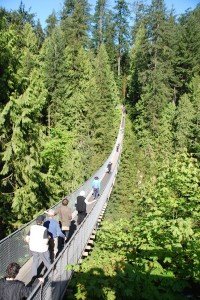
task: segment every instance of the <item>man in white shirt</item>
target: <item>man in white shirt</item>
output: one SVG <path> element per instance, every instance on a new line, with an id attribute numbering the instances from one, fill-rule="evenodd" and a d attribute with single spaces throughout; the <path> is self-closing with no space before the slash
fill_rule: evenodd
<path id="1" fill-rule="evenodd" d="M 26 236 L 26 240 L 29 244 L 30 251 L 31 251 L 33 256 L 32 271 L 32 277 L 36 277 L 37 276 L 38 268 L 41 262 L 42 261 L 47 269 L 51 266 L 50 257 L 48 247 L 48 241 L 49 241 L 47 228 L 43 227 L 44 217 L 43 215 L 39 215 L 36 219 L 36 224 L 31 226 L 28 235 Z"/>

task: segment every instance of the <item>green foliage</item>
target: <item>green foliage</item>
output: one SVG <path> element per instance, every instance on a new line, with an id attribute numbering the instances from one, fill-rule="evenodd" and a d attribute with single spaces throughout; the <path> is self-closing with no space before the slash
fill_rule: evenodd
<path id="1" fill-rule="evenodd" d="M 192 136 L 192 123 L 194 116 L 195 113 L 194 108 L 187 94 L 184 94 L 180 99 L 179 104 L 177 110 L 177 114 L 175 123 L 176 125 L 176 131 L 175 135 L 176 135 L 177 148 L 183 149 L 185 148 L 189 149 L 189 143 Z"/>
<path id="2" fill-rule="evenodd" d="M 180 99 L 176 114 L 175 123 L 175 136 L 176 148 L 180 150 L 186 148 L 187 148 L 189 152 L 192 152 L 195 156 L 199 158 L 199 109 L 200 97 L 199 84 L 200 80 L 199 76 L 194 76 L 189 86 L 189 93 L 183 95 Z"/>
<path id="3" fill-rule="evenodd" d="M 117 72 L 118 76 L 120 76 L 125 73 L 126 73 L 126 69 L 127 67 L 125 61 L 126 63 L 126 58 L 128 50 L 129 42 L 129 36 L 130 30 L 129 25 L 128 18 L 130 14 L 128 5 L 126 1 L 124 0 L 117 0 L 115 1 L 114 12 L 115 30 L 115 34 L 117 53 Z"/>
<path id="4" fill-rule="evenodd" d="M 73 1 L 69 0 L 65 0 L 64 5 L 62 12 L 62 14 L 61 27 L 64 33 L 64 37 L 66 45 L 69 44 L 76 49 L 81 46 L 86 47 L 87 47 L 88 43 L 88 38 L 89 22 L 90 18 L 89 11 L 89 5 L 87 1 L 88 0 L 81 0 L 79 1 L 75 0 Z"/>
<path id="5" fill-rule="evenodd" d="M 136 153 L 131 145 L 137 146 L 128 121 L 121 167 L 117 181 L 117 185 L 109 203 L 109 212 L 98 233 L 94 249 L 90 257 L 83 262 L 80 267 L 75 267 L 75 276 L 71 286 L 74 292 L 74 296 L 70 296 L 70 299 L 134 299 L 150 299 L 185 299 L 185 288 L 193 281 L 198 281 L 199 275 L 199 257 L 198 253 L 199 243 L 198 217 L 199 213 L 199 198 L 200 194 L 198 165 L 195 159 L 183 153 L 177 153 L 175 157 L 169 159 L 167 164 L 161 165 L 157 177 L 153 176 L 151 181 L 145 172 L 149 171 L 145 162 L 140 161 L 143 151 L 138 148 Z"/>
<path id="6" fill-rule="evenodd" d="M 0 21 L 0 76 L 0 88 L 1 92 L 0 99 L 0 110 L 2 110 L 3 105 L 8 102 L 10 94 L 17 88 L 17 78 L 16 74 L 19 67 L 19 58 L 20 56 L 18 52 L 18 47 L 19 37 L 13 26 L 7 26 L 6 22 L 6 18 L 2 18 Z"/>
<path id="7" fill-rule="evenodd" d="M 108 207 L 106 211 L 106 215 L 108 219 L 112 222 L 112 220 L 118 220 L 120 215 L 120 218 L 130 218 L 137 207 L 137 203 L 133 199 L 132 195 L 134 192 L 136 187 L 140 185 L 144 176 L 144 169 L 142 165 L 142 161 L 144 160 L 144 156 L 139 150 L 137 143 L 137 139 L 132 130 L 132 125 L 129 119 L 126 119 L 125 140 L 123 144 L 123 149 L 122 156 L 119 168 L 119 174 L 116 179 L 116 183 L 112 193 L 109 201 L 110 205 Z"/>
<path id="8" fill-rule="evenodd" d="M 192 102 L 194 111 L 195 111 L 192 122 L 192 138 L 190 142 L 190 147 L 195 156 L 199 158 L 200 156 L 200 125 L 199 127 L 200 121 L 200 88 L 199 84 L 200 82 L 200 77 L 195 75 L 191 82 L 189 88 L 190 86 L 190 94 L 189 94 L 191 101 Z"/>
<path id="9" fill-rule="evenodd" d="M 99 49 L 99 51 L 95 60 L 95 68 L 94 73 L 96 85 L 96 100 L 94 104 L 93 119 L 94 121 L 93 126 L 93 130 L 95 134 L 96 144 L 99 150 L 104 144 L 104 150 L 109 154 L 108 149 L 111 149 L 110 145 L 110 141 L 113 140 L 114 136 L 117 131 L 117 128 L 110 130 L 112 128 L 112 124 L 115 124 L 116 116 L 119 121 L 117 107 L 119 103 L 119 96 L 116 84 L 114 79 L 114 75 L 110 67 L 107 53 L 104 44 Z M 105 137 L 104 133 L 106 132 L 109 134 Z"/>
<path id="10" fill-rule="evenodd" d="M 133 118 L 134 116 L 134 109 L 133 104 L 137 103 L 140 97 L 142 86 L 142 75 L 145 69 L 148 62 L 148 51 L 146 51 L 147 46 L 146 37 L 147 33 L 144 24 L 141 24 L 136 34 L 135 38 L 134 47 L 132 47 L 130 55 L 130 59 L 131 63 L 129 72 L 128 83 L 128 89 L 129 87 L 128 96 L 128 101 L 130 104 L 131 114 Z"/>
<path id="11" fill-rule="evenodd" d="M 63 38 L 63 34 L 59 27 L 56 27 L 53 31 L 50 37 L 47 37 L 44 43 L 42 50 L 40 54 L 41 56 L 41 60 L 45 62 L 43 64 L 42 66 L 44 70 L 45 80 L 46 86 L 50 95 L 51 99 L 53 97 L 53 93 L 54 91 L 57 87 L 59 83 L 59 81 L 61 77 L 61 67 L 63 59 L 64 45 Z"/>
<path id="12" fill-rule="evenodd" d="M 195 285 L 199 280 L 199 201 L 200 197 L 199 184 L 199 118 L 200 93 L 199 88 L 199 34 L 199 6 L 193 11 L 189 11 L 178 20 L 171 14 L 167 14 L 163 0 L 153 0 L 150 6 L 139 5 L 134 28 L 133 46 L 129 57 L 129 27 L 127 23 L 130 15 L 125 1 L 117 1 L 113 11 L 107 10 L 105 2 L 97 2 L 94 25 L 96 30 L 90 42 L 89 7 L 87 1 L 65 0 L 59 26 L 54 12 L 47 20 L 46 38 L 43 44 L 44 37 L 39 23 L 35 24 L 32 14 L 21 4 L 19 10 L 11 12 L 1 9 L 0 32 L 0 164 L 1 168 L 0 203 L 0 225 L 8 224 L 7 232 L 29 220 L 36 214 L 58 201 L 64 195 L 75 189 L 99 167 L 110 152 L 117 132 L 120 117 L 119 94 L 112 70 L 119 74 L 118 86 L 123 86 L 123 96 L 126 96 L 126 84 L 127 66 L 130 65 L 127 102 L 131 120 L 127 120 L 124 148 L 118 177 L 102 229 L 97 236 L 96 246 L 90 258 L 84 261 L 81 266 L 75 266 L 76 276 L 72 284 L 74 291 L 73 299 L 134 299 L 156 299 L 184 299 L 186 285 L 195 298 L 195 292 L 190 290 L 190 284 Z M 89 47 L 93 44 L 96 54 L 90 52 Z"/>
<path id="13" fill-rule="evenodd" d="M 100 45 L 105 41 L 105 26 L 106 8 L 106 1 L 104 0 L 98 0 L 96 3 L 94 16 L 93 17 L 93 23 L 94 21 L 93 30 L 93 40 L 94 48 L 97 50 Z"/>
<path id="14" fill-rule="evenodd" d="M 37 55 L 39 50 L 38 41 L 36 34 L 35 34 L 33 29 L 29 23 L 26 23 L 23 28 L 21 35 L 22 36 L 21 45 L 20 67 L 18 70 L 18 74 L 19 93 L 23 93 L 27 87 L 29 83 L 30 77 L 30 75 L 33 69 L 38 65 L 37 60 Z"/>
<path id="15" fill-rule="evenodd" d="M 55 19 L 50 18 L 48 26 L 48 35 L 43 44 L 40 24 L 33 25 L 29 19 L 22 4 L 20 10 L 20 18 L 15 19 L 13 15 L 5 11 L 1 12 L 4 17 L 1 22 L 1 41 L 2 49 L 0 58 L 3 74 L 0 82 L 3 92 L 1 100 L 1 177 L 2 181 L 0 189 L 6 209 L 2 219 L 10 225 L 18 226 L 22 222 L 28 221 L 39 211 L 52 205 L 64 195 L 73 190 L 92 174 L 103 162 L 112 148 L 114 140 L 118 127 L 120 115 L 118 108 L 119 100 L 117 90 L 105 50 L 101 50 L 96 59 L 92 54 L 82 46 L 86 46 L 88 25 L 88 4 L 83 1 L 66 4 L 62 18 L 61 27 L 57 25 Z M 97 60 L 102 60 L 102 68 L 98 70 Z M 69 29 L 65 30 L 65 24 L 71 24 Z M 70 45 L 68 39 L 71 35 L 72 39 Z M 79 20 L 79 26 L 75 23 Z M 101 80 L 98 78 L 101 73 Z"/>
<path id="16" fill-rule="evenodd" d="M 140 204 L 140 215 L 142 215 L 142 221 L 136 215 L 134 219 L 137 225 L 134 229 L 134 235 L 137 241 L 138 252 L 142 249 L 142 256 L 144 255 L 143 251 L 149 252 L 148 257 L 151 253 L 155 253 L 152 259 L 157 261 L 161 264 L 163 268 L 171 272 L 176 276 L 183 279 L 191 278 L 197 281 L 199 276 L 196 266 L 196 255 L 193 255 L 192 250 L 194 247 L 198 247 L 199 232 L 197 226 L 196 218 L 199 214 L 199 209 L 198 207 L 200 190 L 198 185 L 199 179 L 198 165 L 194 159 L 190 158 L 183 154 L 177 154 L 176 158 L 172 161 L 170 167 L 161 171 L 153 188 L 150 184 L 143 188 L 138 196 L 138 200 Z M 190 268 L 188 268 L 188 262 L 190 262 Z"/>
<path id="17" fill-rule="evenodd" d="M 45 38 L 45 35 L 40 22 L 39 20 L 39 18 L 35 27 L 35 34 L 37 38 L 37 44 L 39 49 L 41 48 Z"/>
<path id="18" fill-rule="evenodd" d="M 178 26 L 177 43 L 176 49 L 177 57 L 175 63 L 175 73 L 178 78 L 179 82 L 179 93 L 182 95 L 188 92 L 188 84 L 191 82 L 192 78 L 195 74 L 199 74 L 200 69 L 199 68 L 199 54 L 200 44 L 199 46 L 200 29 L 198 23 L 200 12 L 200 8 L 198 5 L 197 8 L 192 11 L 188 12 L 181 16 L 179 22 Z"/>
<path id="19" fill-rule="evenodd" d="M 33 13 L 31 13 L 31 9 L 29 8 L 27 11 L 23 2 L 24 1 L 20 1 L 20 4 L 18 9 L 10 12 L 9 14 L 11 19 L 11 22 L 17 27 L 19 31 L 22 30 L 23 26 L 28 23 L 34 26 L 34 20 L 35 14 Z"/>
<path id="20" fill-rule="evenodd" d="M 32 73 L 31 84 L 24 94 L 16 98 L 13 96 L 4 108 L 1 114 L 0 124 L 1 128 L 1 138 L 3 142 L 2 147 L 2 159 L 3 167 L 1 173 L 3 176 L 3 188 L 6 198 L 6 194 L 14 193 L 14 196 L 12 205 L 13 209 L 18 215 L 18 219 L 26 219 L 29 214 L 33 215 L 41 206 L 43 202 L 38 202 L 36 189 L 40 189 L 41 176 L 39 171 L 40 163 L 40 158 L 41 140 L 43 137 L 42 127 L 40 125 L 39 121 L 41 117 L 41 111 L 46 100 L 46 91 L 39 75 L 36 71 Z"/>
<path id="21" fill-rule="evenodd" d="M 47 36 L 51 35 L 51 34 L 56 26 L 57 22 L 56 12 L 53 9 L 53 11 L 48 17 L 46 21 L 47 25 L 45 29 L 46 34 Z"/>
<path id="22" fill-rule="evenodd" d="M 106 12 L 105 19 L 105 27 L 104 32 L 105 38 L 104 45 L 105 45 L 112 71 L 116 74 L 116 55 L 117 51 L 115 41 L 115 34 L 116 36 L 115 30 L 115 26 L 114 13 L 110 10 Z"/>
<path id="23" fill-rule="evenodd" d="M 143 20 L 143 22 L 139 20 L 140 25 L 137 30 L 136 34 L 135 43 L 131 58 L 132 62 L 129 84 L 129 102 L 131 106 L 132 117 L 136 117 L 136 131 L 141 138 L 141 144 L 143 144 L 147 135 L 156 139 L 159 134 L 159 123 L 164 113 L 167 109 L 168 105 L 172 100 L 172 91 L 171 86 L 174 79 L 172 64 L 167 63 L 173 59 L 173 46 L 171 34 L 170 35 L 171 22 L 168 21 L 164 6 L 163 1 L 153 1 L 148 14 Z M 133 107 L 136 102 L 137 104 Z"/>
<path id="24" fill-rule="evenodd" d="M 83 179 L 84 174 L 83 170 L 80 169 L 82 157 L 78 151 L 75 151 L 76 147 L 75 136 L 72 132 L 66 130 L 66 127 L 60 124 L 59 123 L 56 127 L 51 129 L 50 136 L 44 141 L 43 150 L 41 153 L 41 155 L 43 162 L 42 168 L 43 172 L 43 179 L 46 185 L 51 196 L 50 202 L 47 203 L 46 207 L 53 204 L 58 201 L 62 197 L 67 194 L 76 189 L 78 185 L 83 182 L 84 178 Z M 77 174 L 78 167 L 80 172 Z"/>

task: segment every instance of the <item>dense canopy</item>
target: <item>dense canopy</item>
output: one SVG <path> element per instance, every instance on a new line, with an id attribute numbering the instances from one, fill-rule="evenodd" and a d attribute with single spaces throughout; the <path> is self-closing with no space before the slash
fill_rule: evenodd
<path id="1" fill-rule="evenodd" d="M 87 0 L 65 0 L 59 16 L 53 11 L 46 21 L 47 27 L 43 29 L 32 13 L 21 3 L 17 11 L 8 11 L 0 7 L 0 207 L 0 233 L 2 238 L 55 203 L 86 180 L 106 159 L 114 143 L 120 119 L 122 102 L 126 107 L 127 113 L 125 138 L 121 166 L 102 227 L 99 231 L 92 255 L 79 266 L 74 266 L 76 274 L 71 284 L 72 294 L 69 299 L 185 299 L 189 297 L 196 299 L 200 293 L 200 229 L 200 174 L 199 170 L 200 156 L 200 6 L 186 12 L 177 18 L 174 11 L 167 11 L 163 0 L 153 0 L 147 5 L 141 1 L 134 3 L 134 9 L 124 0 L 115 0 L 113 8 L 104 0 L 97 0 L 95 10 L 92 14 Z"/>

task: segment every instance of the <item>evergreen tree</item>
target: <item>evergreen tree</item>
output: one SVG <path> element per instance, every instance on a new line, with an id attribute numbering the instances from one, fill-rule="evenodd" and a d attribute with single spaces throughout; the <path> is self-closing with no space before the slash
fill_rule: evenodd
<path id="1" fill-rule="evenodd" d="M 65 45 L 69 45 L 73 46 L 75 50 L 79 48 L 80 46 L 87 47 L 89 42 L 88 37 L 89 23 L 90 19 L 89 10 L 89 5 L 87 1 L 88 0 L 79 0 L 81 1 L 76 0 L 70 1 L 72 0 L 65 0 L 64 5 L 61 16 L 61 27 L 64 33 L 65 43 Z"/>
<path id="2" fill-rule="evenodd" d="M 26 23 L 22 31 L 21 36 L 21 55 L 19 60 L 20 62 L 20 67 L 18 70 L 18 80 L 19 88 L 18 88 L 20 95 L 24 92 L 28 85 L 30 77 L 31 72 L 36 65 L 38 64 L 37 56 L 39 51 L 39 46 L 37 37 L 32 27 L 29 23 Z"/>
<path id="3" fill-rule="evenodd" d="M 104 151 L 108 152 L 110 141 L 113 140 L 113 136 L 114 132 L 110 130 L 113 126 L 115 118 L 115 109 L 119 102 L 119 97 L 118 92 L 114 78 L 114 75 L 110 67 L 107 53 L 104 44 L 99 49 L 99 51 L 95 61 L 95 78 L 97 86 L 97 97 L 96 102 L 94 106 L 94 121 L 92 130 L 95 134 L 96 142 L 101 152 L 104 144 Z M 105 137 L 104 133 L 106 132 L 109 134 Z"/>
<path id="4" fill-rule="evenodd" d="M 65 79 L 63 72 L 64 50 L 65 49 L 64 44 L 63 32 L 61 31 L 60 27 L 55 27 L 51 35 L 45 40 L 41 53 L 41 58 L 44 62 L 42 65 L 44 74 L 46 87 L 48 91 L 48 100 L 46 110 L 48 111 L 44 114 L 48 116 L 44 123 L 48 125 L 48 131 L 50 131 L 50 128 L 55 124 L 56 118 L 55 114 L 58 104 L 59 99 L 62 99 L 62 95 L 58 95 L 59 90 L 59 86 Z"/>
<path id="5" fill-rule="evenodd" d="M 49 36 L 52 32 L 55 27 L 56 27 L 57 23 L 57 19 L 55 10 L 53 10 L 52 14 L 50 14 L 46 20 L 46 23 L 47 25 L 45 29 L 46 35 Z"/>
<path id="6" fill-rule="evenodd" d="M 127 54 L 129 46 L 129 24 L 128 20 L 130 16 L 128 5 L 125 0 L 116 0 L 115 3 L 116 4 L 114 8 L 115 12 L 114 21 L 115 19 L 116 29 L 116 34 L 117 52 L 117 56 L 118 76 L 120 76 L 123 72 L 125 67 L 122 63 L 123 59 Z"/>
<path id="7" fill-rule="evenodd" d="M 190 147 L 191 150 L 190 150 L 199 160 L 200 156 L 200 89 L 199 85 L 200 81 L 200 77 L 196 75 L 192 80 L 189 86 L 190 90 L 189 98 L 193 106 L 194 116 L 193 114 L 192 125 L 192 137 Z M 189 116 L 191 113 L 189 110 L 188 112 Z"/>
<path id="8" fill-rule="evenodd" d="M 199 66 L 200 36 L 199 20 L 200 18 L 200 7 L 198 7 L 193 11 L 189 12 L 184 15 L 182 15 L 179 21 L 177 40 L 177 48 L 176 50 L 177 54 L 177 58 L 175 64 L 175 73 L 178 78 L 179 82 L 178 93 L 179 91 L 180 96 L 189 91 L 188 86 L 194 74 L 199 74 L 200 71 Z"/>
<path id="9" fill-rule="evenodd" d="M 26 23 L 28 23 L 33 27 L 35 26 L 35 22 L 34 20 L 35 14 L 33 13 L 31 13 L 31 9 L 29 8 L 27 11 L 24 4 L 21 0 L 18 10 L 14 10 L 12 11 L 8 14 L 8 18 L 9 22 L 13 24 L 16 28 L 18 32 L 19 33 L 20 33 Z"/>
<path id="10" fill-rule="evenodd" d="M 0 21 L 0 91 L 1 89 L 0 98 L 0 112 L 3 107 L 9 100 L 10 95 L 14 92 L 18 85 L 17 78 L 16 74 L 20 64 L 19 60 L 20 56 L 18 45 L 20 38 L 16 30 L 12 28 L 12 26 L 7 24 L 6 18 L 2 18 Z"/>
<path id="11" fill-rule="evenodd" d="M 174 154 L 174 137 L 173 126 L 175 115 L 175 111 L 176 107 L 175 107 L 174 103 L 168 103 L 164 109 L 163 110 L 159 120 L 158 129 L 158 133 L 156 139 L 156 156 L 158 160 L 158 165 L 162 164 L 164 159 L 166 165 L 168 165 L 171 158 Z"/>
<path id="12" fill-rule="evenodd" d="M 133 26 L 131 29 L 131 36 L 132 44 L 134 44 L 136 37 L 138 29 L 143 25 L 146 26 L 148 23 L 148 14 L 149 6 L 142 1 L 134 1 L 133 7 L 134 13 L 134 21 Z"/>
<path id="13" fill-rule="evenodd" d="M 73 167 L 83 171 L 80 174 L 80 180 L 85 176 L 89 176 L 95 169 L 95 165 L 91 166 L 91 157 L 93 157 L 93 150 L 92 133 L 91 127 L 94 121 L 92 115 L 94 108 L 95 110 L 96 90 L 96 86 L 93 77 L 94 75 L 89 53 L 82 48 L 80 48 L 77 52 L 76 58 L 73 54 L 75 49 L 66 46 L 65 53 L 65 58 L 64 62 L 65 66 L 65 73 L 64 75 L 65 79 L 59 87 L 63 92 L 61 104 L 57 114 L 59 122 L 65 126 L 67 130 L 73 133 L 74 139 L 74 148 L 77 149 L 77 154 L 75 150 L 73 155 L 76 155 Z"/>
<path id="14" fill-rule="evenodd" d="M 117 59 L 116 61 L 117 53 L 117 47 L 115 42 L 116 30 L 115 26 L 114 13 L 110 10 L 108 10 L 105 16 L 105 27 L 104 34 L 105 38 L 104 43 L 109 59 L 110 64 L 113 72 L 116 73 L 117 67 Z"/>
<path id="15" fill-rule="evenodd" d="M 18 12 L 19 15 L 22 22 L 22 24 L 29 23 L 33 26 L 34 26 L 34 20 L 35 14 L 30 12 L 31 10 L 31 9 L 30 7 L 27 11 L 25 8 L 25 6 L 22 0 L 21 1 L 19 7 L 17 12 Z"/>
<path id="16" fill-rule="evenodd" d="M 65 0 L 64 3 L 63 8 L 61 12 L 61 20 L 64 20 L 68 18 L 68 17 L 73 15 L 75 8 L 75 6 L 76 0 Z"/>
<path id="17" fill-rule="evenodd" d="M 178 107 L 177 108 L 177 113 L 175 122 L 176 126 L 176 129 L 175 136 L 177 148 L 185 152 L 185 148 L 189 150 L 192 136 L 192 125 L 194 117 L 194 109 L 192 104 L 187 94 L 185 94 L 180 98 Z"/>
<path id="18" fill-rule="evenodd" d="M 143 82 L 143 74 L 150 60 L 150 56 L 149 56 L 148 52 L 147 33 L 144 25 L 142 24 L 138 29 L 135 39 L 134 45 L 131 50 L 130 57 L 130 70 L 128 80 L 128 84 L 129 86 L 127 98 L 129 104 L 132 109 L 132 113 L 134 117 L 133 109 L 134 111 L 134 106 L 140 98 L 142 90 Z"/>
<path id="19" fill-rule="evenodd" d="M 31 217 L 41 209 L 44 204 L 45 198 L 44 190 L 41 192 L 42 180 L 42 176 L 40 171 L 41 161 L 40 157 L 41 143 L 43 137 L 42 128 L 40 122 L 42 110 L 46 100 L 46 92 L 39 71 L 33 71 L 31 77 L 31 81 L 30 85 L 23 95 L 18 97 L 13 95 L 2 111 L 1 116 L 1 131 L 2 149 L 1 153 L 3 166 L 1 173 L 2 179 L 1 192 L 3 189 L 5 202 L 9 201 L 13 193 L 12 208 L 19 220 L 24 221 L 30 220 Z M 8 211 L 5 213 L 9 214 L 12 212 Z"/>
<path id="20" fill-rule="evenodd" d="M 159 119 L 168 102 L 172 101 L 172 90 L 170 86 L 170 81 L 172 78 L 173 71 L 172 67 L 168 62 L 168 58 L 171 57 L 171 49 L 166 38 L 164 37 L 168 23 L 166 17 L 163 1 L 159 1 L 155 0 L 150 8 L 148 30 L 149 30 L 147 43 L 148 47 L 148 53 L 150 53 L 150 57 L 146 59 L 148 64 L 142 74 L 137 74 L 140 76 L 141 80 L 142 87 L 141 98 L 137 105 L 136 104 L 137 113 L 142 115 L 137 119 L 140 123 L 139 128 L 141 129 L 142 124 L 145 124 L 146 128 L 155 135 L 157 134 Z"/>
<path id="21" fill-rule="evenodd" d="M 131 130 L 131 124 L 129 124 L 126 132 L 121 169 L 118 174 L 117 183 L 113 196 L 108 203 L 109 212 L 106 216 L 97 235 L 95 246 L 90 256 L 81 265 L 73 267 L 76 273 L 70 284 L 73 289 L 70 299 L 84 298 L 86 294 L 88 299 L 132 299 L 133 295 L 135 299 L 182 299 L 184 294 L 189 290 L 189 294 L 195 296 L 194 285 L 199 276 L 198 259 L 199 236 L 198 223 L 195 219 L 199 212 L 198 199 L 200 190 L 198 185 L 199 175 L 197 161 L 185 154 L 176 154 L 166 165 L 164 161 L 160 167 L 159 176 L 150 178 L 142 154 L 143 150 L 139 147 Z M 92 281 L 88 286 L 88 279 L 92 277 Z M 191 261 L 188 269 L 187 260 Z M 95 289 L 91 288 L 95 285 Z"/>
<path id="22" fill-rule="evenodd" d="M 111 222 L 119 220 L 119 215 L 123 219 L 131 218 L 137 207 L 137 203 L 134 200 L 134 193 L 137 186 L 140 187 L 143 183 L 144 171 L 144 167 L 143 165 L 144 161 L 144 157 L 141 151 L 137 142 L 137 138 L 132 129 L 132 122 L 126 117 L 126 127 L 124 140 L 123 145 L 123 149 L 118 176 L 117 176 L 114 188 L 110 198 L 108 207 L 106 211 L 106 218 Z"/>
<path id="23" fill-rule="evenodd" d="M 37 37 L 37 40 L 39 41 L 37 41 L 39 49 L 41 48 L 44 41 L 45 35 L 40 22 L 39 20 L 39 18 L 37 22 L 34 30 Z"/>
<path id="24" fill-rule="evenodd" d="M 199 107 L 200 103 L 199 98 L 199 76 L 195 76 L 189 85 L 189 93 L 184 95 L 180 98 L 177 110 L 175 122 L 175 134 L 176 148 L 180 151 L 185 151 L 185 148 L 190 153 L 199 158 L 199 117 L 200 119 L 199 112 Z"/>
<path id="25" fill-rule="evenodd" d="M 94 25 L 93 28 L 93 38 L 94 48 L 97 50 L 100 45 L 104 42 L 105 38 L 105 24 L 106 6 L 106 0 L 97 0 L 95 8 L 95 12 L 93 18 Z"/>

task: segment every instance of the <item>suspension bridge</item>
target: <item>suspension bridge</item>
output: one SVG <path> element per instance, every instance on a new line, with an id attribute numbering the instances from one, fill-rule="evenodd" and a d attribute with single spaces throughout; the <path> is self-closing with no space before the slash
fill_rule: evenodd
<path id="1" fill-rule="evenodd" d="M 86 250 L 89 244 L 91 243 L 107 205 L 115 180 L 118 170 L 124 134 L 125 120 L 125 114 L 123 113 L 121 118 L 121 122 L 115 144 L 111 153 L 104 163 L 95 173 L 95 174 L 82 185 L 78 189 L 68 196 L 70 206 L 73 212 L 72 233 L 71 237 L 48 270 L 44 275 L 44 284 L 38 284 L 34 289 L 28 299 L 41 300 L 57 300 L 62 299 L 66 292 L 67 286 L 73 274 L 73 270 L 67 270 L 67 265 L 74 265 L 80 263 L 83 256 L 87 254 Z M 0 277 L 4 276 L 7 266 L 11 262 L 16 262 L 20 264 L 21 268 L 19 273 L 17 279 L 24 281 L 26 284 L 30 282 L 31 278 L 30 277 L 32 260 L 28 245 L 25 241 L 25 237 L 29 230 L 31 225 L 35 224 L 35 220 L 33 220 L 2 240 L 0 242 Z M 76 224 L 76 217 L 77 213 L 75 205 L 77 197 L 80 193 L 81 190 L 85 190 L 87 202 L 92 202 L 92 182 L 95 176 L 99 176 L 101 183 L 101 189 L 100 196 L 97 201 L 87 205 L 87 215 L 83 222 L 78 227 Z M 106 173 L 106 167 L 109 162 L 112 162 L 112 171 L 110 174 Z M 61 203 L 61 201 L 51 208 L 56 209 Z"/>

